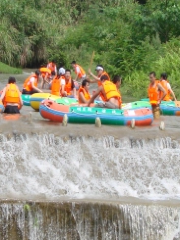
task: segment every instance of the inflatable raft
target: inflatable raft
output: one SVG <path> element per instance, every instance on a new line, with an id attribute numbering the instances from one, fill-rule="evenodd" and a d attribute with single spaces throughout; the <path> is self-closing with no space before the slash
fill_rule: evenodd
<path id="1" fill-rule="evenodd" d="M 162 101 L 160 105 L 161 113 L 163 115 L 178 116 L 180 116 L 180 101 Z M 146 102 L 149 103 L 149 99 L 147 98 L 141 99 L 142 102 Z"/>
<path id="2" fill-rule="evenodd" d="M 23 102 L 23 104 L 26 106 L 30 106 L 30 99 L 31 95 L 23 94 L 21 95 Z"/>
<path id="3" fill-rule="evenodd" d="M 68 106 L 62 105 L 50 100 L 43 100 L 40 106 L 40 113 L 43 118 L 48 119 L 55 122 L 62 122 L 63 120 L 64 115 L 67 114 L 69 123 L 88 123 L 90 124 L 95 123 L 96 118 L 99 117 L 101 120 L 102 124 L 115 125 L 130 125 L 133 118 L 135 121 L 135 125 L 138 126 L 146 126 L 151 124 L 153 120 L 153 117 L 152 112 L 149 108 L 145 108 L 130 110 L 108 109 L 88 107 L 78 106 Z"/>
<path id="4" fill-rule="evenodd" d="M 39 107 L 41 102 L 45 99 L 49 99 L 55 101 L 59 104 L 70 105 L 74 103 L 77 103 L 77 99 L 73 98 L 62 98 L 58 96 L 50 94 L 51 93 L 36 93 L 32 95 L 31 94 L 30 100 L 30 104 L 33 109 L 37 111 L 39 111 Z"/>
<path id="5" fill-rule="evenodd" d="M 151 108 L 151 107 L 149 103 L 150 102 L 144 101 L 136 101 L 134 102 L 128 103 L 124 103 L 122 104 L 122 108 L 123 110 L 127 110 L 141 108 Z"/>
<path id="6" fill-rule="evenodd" d="M 57 99 L 61 98 L 55 95 L 53 95 L 49 93 L 35 93 L 36 94 L 32 94 L 30 97 L 30 105 L 34 110 L 39 111 L 39 107 L 42 100 L 43 101 L 45 99 L 55 100 L 59 100 Z"/>

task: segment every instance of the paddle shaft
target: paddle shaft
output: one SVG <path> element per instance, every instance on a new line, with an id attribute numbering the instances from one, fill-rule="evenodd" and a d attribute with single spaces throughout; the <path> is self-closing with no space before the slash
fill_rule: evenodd
<path id="1" fill-rule="evenodd" d="M 90 69 L 91 69 L 94 57 L 95 53 L 95 51 L 93 51 L 91 57 L 89 68 Z"/>

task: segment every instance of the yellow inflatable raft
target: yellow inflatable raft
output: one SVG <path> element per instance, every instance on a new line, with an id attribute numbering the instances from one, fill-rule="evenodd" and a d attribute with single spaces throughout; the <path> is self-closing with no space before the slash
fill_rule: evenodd
<path id="1" fill-rule="evenodd" d="M 39 107 L 42 100 L 43 101 L 44 99 L 48 99 L 53 100 L 53 101 L 58 99 L 62 97 L 60 97 L 55 95 L 53 95 L 49 93 L 34 93 L 36 94 L 32 94 L 30 98 L 30 104 L 33 109 L 37 111 L 39 111 Z"/>

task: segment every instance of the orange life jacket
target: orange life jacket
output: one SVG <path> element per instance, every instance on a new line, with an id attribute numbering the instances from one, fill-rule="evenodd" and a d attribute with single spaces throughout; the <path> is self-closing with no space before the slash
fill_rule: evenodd
<path id="1" fill-rule="evenodd" d="M 43 78 L 46 76 L 46 73 L 49 78 L 51 75 L 51 70 L 47 68 L 43 67 L 38 70 L 40 71 Z"/>
<path id="2" fill-rule="evenodd" d="M 81 78 L 86 74 L 84 70 L 81 66 L 76 64 L 75 67 L 75 73 L 78 74 L 78 78 Z M 76 67 L 79 67 L 80 71 L 79 73 L 77 72 Z"/>
<path id="3" fill-rule="evenodd" d="M 121 99 L 120 91 L 119 93 L 115 84 L 108 80 L 106 80 L 106 81 L 102 83 L 103 89 L 104 89 L 105 97 L 104 95 L 101 91 L 100 95 L 103 101 L 107 101 L 112 98 L 117 98 L 119 105 L 120 108 L 122 102 Z"/>
<path id="4" fill-rule="evenodd" d="M 70 79 L 67 83 L 65 80 L 65 85 L 64 89 L 67 93 L 67 95 L 71 95 L 72 87 L 72 79 Z"/>
<path id="5" fill-rule="evenodd" d="M 23 85 L 23 88 L 27 90 L 28 91 L 32 91 L 33 90 L 32 85 L 31 81 L 30 83 L 31 78 L 35 78 L 34 85 L 36 88 L 38 85 L 37 80 L 38 78 L 36 74 L 32 74 L 34 75 L 30 75 L 25 81 Z"/>
<path id="6" fill-rule="evenodd" d="M 52 81 L 51 90 L 51 94 L 58 96 L 60 96 L 61 84 L 61 79 L 56 76 L 55 76 L 53 80 Z"/>
<path id="7" fill-rule="evenodd" d="M 5 98 L 4 96 L 3 103 L 6 108 L 7 103 L 18 103 L 16 104 L 20 105 L 20 96 L 18 86 L 17 88 L 16 84 L 12 83 L 10 85 L 9 83 L 6 87 Z"/>
<path id="8" fill-rule="evenodd" d="M 156 81 L 152 87 L 152 84 L 150 84 L 148 90 L 148 94 L 151 106 L 152 105 L 157 105 L 160 98 L 160 95 L 159 90 L 157 84 L 158 86 L 158 82 Z"/>
<path id="9" fill-rule="evenodd" d="M 107 72 L 104 71 L 100 77 L 101 78 L 103 76 L 107 76 L 109 81 L 110 81 L 110 78 Z M 98 80 L 98 86 L 101 86 L 102 85 L 102 81 L 100 80 Z"/>
<path id="10" fill-rule="evenodd" d="M 51 61 L 50 63 L 48 63 L 47 67 L 50 71 L 51 70 L 52 73 L 54 71 L 55 73 L 56 68 L 56 64 L 52 63 Z"/>
<path id="11" fill-rule="evenodd" d="M 89 92 L 86 91 L 85 88 L 81 87 L 80 88 L 78 92 L 78 99 L 79 103 L 83 103 L 80 98 L 80 93 L 82 92 L 83 93 L 86 100 L 89 100 L 91 98 Z"/>
<path id="12" fill-rule="evenodd" d="M 163 100 L 164 101 L 170 101 L 171 100 L 170 95 L 170 94 L 169 90 L 167 86 L 168 82 L 166 80 L 162 80 L 159 82 L 161 85 L 165 90 L 167 94 L 166 95 Z M 161 90 L 160 95 L 160 99 L 163 95 L 163 92 Z"/>

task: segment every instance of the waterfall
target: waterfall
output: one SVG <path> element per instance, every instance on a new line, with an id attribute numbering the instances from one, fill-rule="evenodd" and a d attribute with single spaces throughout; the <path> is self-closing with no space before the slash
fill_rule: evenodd
<path id="1" fill-rule="evenodd" d="M 112 240 L 180 240 L 180 206 L 179 202 L 180 192 L 180 146 L 179 142 L 168 137 L 164 138 L 148 139 L 103 137 L 96 138 L 92 137 L 60 137 L 53 134 L 19 134 L 14 132 L 10 135 L 0 133 L 0 239 L 5 240 L 17 239 L 28 240 L 59 240 L 64 239 L 71 240 Z"/>

